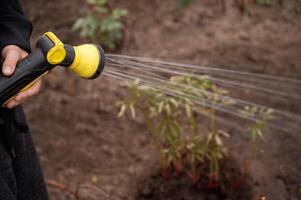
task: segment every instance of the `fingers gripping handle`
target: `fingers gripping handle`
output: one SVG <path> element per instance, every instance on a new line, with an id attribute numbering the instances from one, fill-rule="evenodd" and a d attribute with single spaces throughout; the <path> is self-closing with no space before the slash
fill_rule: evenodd
<path id="1" fill-rule="evenodd" d="M 19 92 L 23 89 L 23 91 L 29 88 L 28 86 L 30 86 L 40 77 L 48 71 L 50 66 L 45 60 L 42 52 L 40 51 L 36 51 L 17 63 L 15 71 L 13 75 L 9 77 L 4 76 L 0 74 L 0 105 L 2 105 L 6 103 Z"/>

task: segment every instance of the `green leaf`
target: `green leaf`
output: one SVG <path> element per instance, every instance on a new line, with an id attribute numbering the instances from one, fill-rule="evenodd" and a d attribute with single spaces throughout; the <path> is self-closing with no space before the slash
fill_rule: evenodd
<path id="1" fill-rule="evenodd" d="M 99 7 L 99 6 L 95 8 L 96 10 L 99 14 L 107 13 L 110 11 L 108 9 L 104 7 Z"/>
<path id="2" fill-rule="evenodd" d="M 229 133 L 225 132 L 227 131 L 220 130 L 219 129 L 218 134 L 224 137 L 229 138 L 230 137 Z"/>
<path id="3" fill-rule="evenodd" d="M 164 101 L 162 101 L 159 103 L 158 112 L 160 114 L 161 114 L 164 106 Z"/>
<path id="4" fill-rule="evenodd" d="M 257 135 L 262 139 L 263 139 L 263 134 L 262 130 L 258 129 L 257 131 Z"/>
<path id="5" fill-rule="evenodd" d="M 192 110 L 190 105 L 189 104 L 185 104 L 185 108 L 187 117 L 190 118 L 192 117 Z"/>
<path id="6" fill-rule="evenodd" d="M 218 146 L 222 146 L 223 144 L 223 143 L 221 139 L 218 135 L 215 135 L 215 139 L 216 143 Z"/>
<path id="7" fill-rule="evenodd" d="M 122 105 L 119 113 L 118 114 L 118 118 L 122 117 L 122 115 L 123 117 L 126 110 L 126 105 Z"/>
<path id="8" fill-rule="evenodd" d="M 130 111 L 131 111 L 132 118 L 135 118 L 136 116 L 136 114 L 135 109 L 133 104 L 132 104 L 128 107 L 130 107 Z"/>
<path id="9" fill-rule="evenodd" d="M 176 107 L 180 106 L 179 105 L 179 104 L 174 98 L 170 98 L 170 102 Z"/>
<path id="10" fill-rule="evenodd" d="M 107 2 L 107 0 L 87 0 L 88 3 L 91 4 L 99 6 L 104 6 Z"/>
<path id="11" fill-rule="evenodd" d="M 182 8 L 189 6 L 191 4 L 193 0 L 177 0 L 179 5 L 180 5 L 181 9 Z"/>
<path id="12" fill-rule="evenodd" d="M 84 23 L 84 19 L 82 18 L 80 18 L 76 20 L 72 27 L 73 30 L 77 30 L 81 28 L 82 27 Z"/>
<path id="13" fill-rule="evenodd" d="M 112 18 L 116 20 L 117 20 L 126 15 L 127 15 L 127 10 L 121 9 L 114 9 L 112 12 Z"/>
<path id="14" fill-rule="evenodd" d="M 164 106 L 167 113 L 169 116 L 171 113 L 171 108 L 169 104 L 167 103 L 166 102 L 165 106 Z"/>

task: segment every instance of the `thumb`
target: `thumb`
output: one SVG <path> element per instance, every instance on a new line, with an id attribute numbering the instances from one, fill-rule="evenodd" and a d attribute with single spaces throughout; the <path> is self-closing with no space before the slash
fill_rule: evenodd
<path id="1" fill-rule="evenodd" d="M 8 50 L 3 57 L 4 57 L 4 60 L 2 69 L 2 73 L 7 76 L 8 76 L 12 75 L 15 69 L 17 63 L 21 57 L 20 53 L 18 51 L 14 50 Z"/>

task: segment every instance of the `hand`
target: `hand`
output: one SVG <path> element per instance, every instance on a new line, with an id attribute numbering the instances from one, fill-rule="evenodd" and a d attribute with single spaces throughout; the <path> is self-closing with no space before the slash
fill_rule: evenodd
<path id="1" fill-rule="evenodd" d="M 9 76 L 13 74 L 14 73 L 17 62 L 28 55 L 27 52 L 15 45 L 8 45 L 3 48 L 2 53 L 2 57 L 4 60 L 2 70 L 2 74 L 5 76 Z M 12 108 L 20 104 L 30 97 L 36 95 L 40 90 L 41 84 L 41 80 L 38 80 L 36 83 L 27 90 L 23 92 L 18 93 L 16 96 L 5 105 L 8 108 Z"/>

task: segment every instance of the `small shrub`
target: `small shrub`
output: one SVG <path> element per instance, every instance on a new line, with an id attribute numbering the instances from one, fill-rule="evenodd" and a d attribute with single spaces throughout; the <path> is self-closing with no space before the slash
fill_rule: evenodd
<path id="1" fill-rule="evenodd" d="M 201 76 L 198 78 L 194 78 L 187 76 L 177 76 L 172 78 L 158 90 L 148 86 L 141 85 L 138 80 L 128 86 L 129 96 L 118 104 L 120 107 L 119 117 L 124 116 L 128 110 L 133 119 L 140 113 L 143 117 L 148 129 L 159 152 L 161 157 L 161 164 L 164 176 L 168 176 L 171 169 L 175 169 L 176 172 L 185 172 L 190 178 L 195 185 L 203 174 L 207 174 L 210 182 L 218 180 L 220 176 L 220 161 L 228 155 L 227 148 L 224 142 L 225 138 L 231 137 L 228 133 L 217 126 L 217 118 L 218 113 L 214 106 L 221 105 L 226 107 L 236 103 L 227 96 L 229 92 L 217 86 L 206 76 Z M 239 112 L 241 116 L 257 118 L 254 123 L 250 124 L 249 132 L 251 135 L 253 143 L 257 142 L 258 137 L 262 138 L 264 134 L 268 129 L 267 122 L 272 114 L 272 110 L 266 110 L 255 107 L 246 107 Z M 209 124 L 199 124 L 200 114 L 208 116 L 209 120 Z M 199 105 L 198 102 L 208 103 L 213 106 L 210 108 Z M 165 91 L 174 91 L 176 95 L 168 95 Z"/>
<path id="2" fill-rule="evenodd" d="M 236 0 L 236 4 L 240 10 L 244 13 L 249 14 L 247 15 L 251 15 L 251 7 L 252 5 L 265 6 L 271 6 L 273 2 L 273 0 Z"/>
<path id="3" fill-rule="evenodd" d="M 182 8 L 186 7 L 190 5 L 192 5 L 190 4 L 194 1 L 192 0 L 175 0 L 178 1 L 178 5 Z"/>
<path id="4" fill-rule="evenodd" d="M 240 113 L 243 117 L 247 117 L 256 118 L 254 119 L 256 120 L 249 124 L 249 126 L 248 131 L 251 138 L 252 146 L 254 151 L 256 151 L 256 145 L 258 141 L 259 140 L 263 140 L 264 138 L 264 133 L 269 132 L 268 121 L 272 119 L 273 117 L 274 110 L 273 109 L 269 109 L 259 108 L 255 106 L 251 107 L 250 106 L 246 106 L 243 110 L 240 111 Z"/>
<path id="5" fill-rule="evenodd" d="M 257 5 L 268 6 L 272 5 L 272 0 L 256 0 L 256 3 Z"/>
<path id="6" fill-rule="evenodd" d="M 117 8 L 113 9 L 107 9 L 107 0 L 87 0 L 90 9 L 86 16 L 77 19 L 73 26 L 73 30 L 80 30 L 80 35 L 83 37 L 87 37 L 91 39 L 96 43 L 100 41 L 107 47 L 111 49 L 116 49 L 116 43 L 122 39 L 123 35 L 123 29 L 124 27 L 120 19 L 127 14 L 126 10 Z"/>

